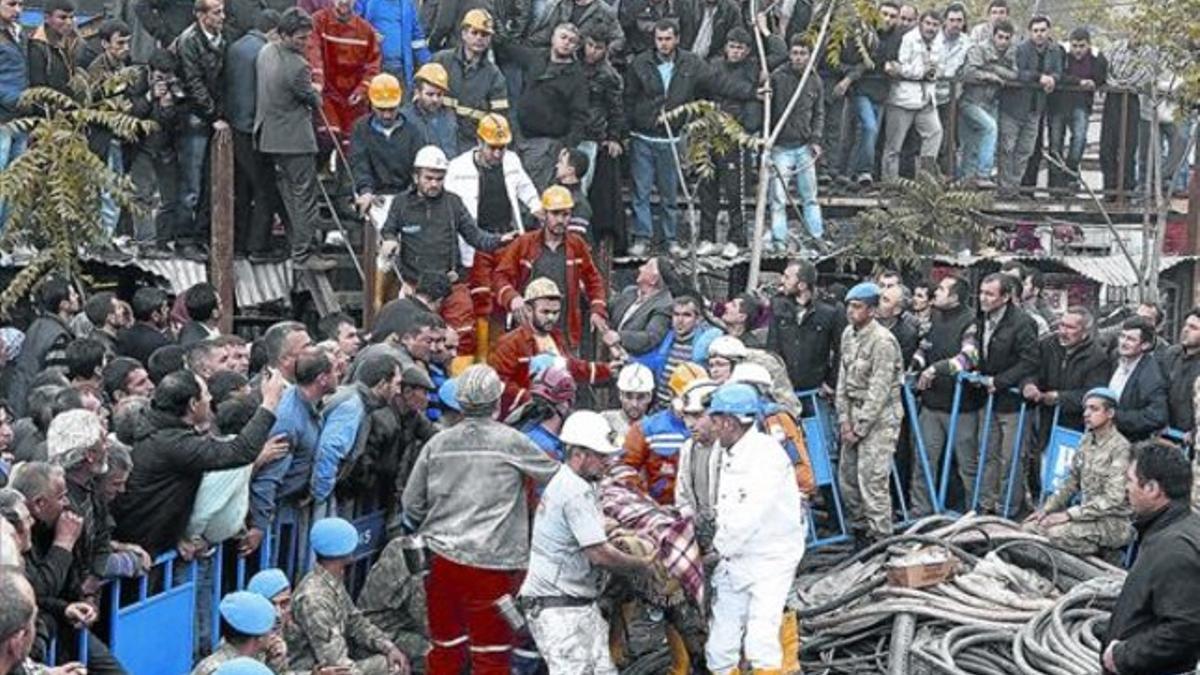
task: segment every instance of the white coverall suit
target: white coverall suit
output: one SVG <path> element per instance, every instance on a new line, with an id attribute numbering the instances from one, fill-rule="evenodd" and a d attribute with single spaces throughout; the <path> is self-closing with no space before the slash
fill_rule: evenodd
<path id="1" fill-rule="evenodd" d="M 754 671 L 779 672 L 783 659 L 779 636 L 784 607 L 805 547 L 806 532 L 800 494 L 790 461 L 777 440 L 752 427 L 730 449 L 715 448 L 720 454 L 720 471 L 717 495 L 714 547 L 721 557 L 713 577 L 714 600 L 706 651 L 708 668 L 714 673 L 726 673 L 737 669 L 743 651 Z"/>

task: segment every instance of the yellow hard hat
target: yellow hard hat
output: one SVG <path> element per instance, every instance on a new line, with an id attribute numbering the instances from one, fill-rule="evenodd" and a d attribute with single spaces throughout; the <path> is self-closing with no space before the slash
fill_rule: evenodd
<path id="1" fill-rule="evenodd" d="M 477 128 L 477 137 L 485 143 L 492 146 L 503 146 L 512 143 L 512 133 L 507 119 L 498 113 L 488 113 L 482 117 Z"/>
<path id="2" fill-rule="evenodd" d="M 449 80 L 448 73 L 444 67 L 440 64 L 431 62 L 423 65 L 414 73 L 414 80 L 426 82 L 435 86 L 445 91 L 449 91 Z"/>
<path id="3" fill-rule="evenodd" d="M 372 78 L 369 84 L 368 97 L 371 105 L 377 108 L 394 108 L 399 106 L 403 97 L 403 89 L 398 79 L 391 74 L 383 73 Z"/>
<path id="4" fill-rule="evenodd" d="M 483 9 L 472 9 L 465 14 L 460 25 L 461 28 L 470 28 L 491 34 L 494 33 L 494 24 L 493 19 L 490 13 Z"/>
<path id="5" fill-rule="evenodd" d="M 541 202 L 542 206 L 545 211 L 564 211 L 573 209 L 575 205 L 570 191 L 566 188 L 560 185 L 553 185 L 545 190 L 541 197 Z"/>
<path id="6" fill-rule="evenodd" d="M 529 302 L 540 299 L 561 299 L 562 295 L 556 283 L 548 278 L 540 277 L 531 281 L 526 287 L 524 291 L 523 297 L 526 302 Z"/>
<path id="7" fill-rule="evenodd" d="M 668 386 L 675 397 L 681 397 L 690 384 L 699 379 L 707 379 L 708 375 L 704 368 L 697 364 L 692 362 L 685 362 L 677 365 L 670 375 L 668 382 Z"/>

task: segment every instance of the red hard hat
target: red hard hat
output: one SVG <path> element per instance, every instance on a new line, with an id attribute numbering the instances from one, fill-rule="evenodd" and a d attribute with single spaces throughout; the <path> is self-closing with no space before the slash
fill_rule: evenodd
<path id="1" fill-rule="evenodd" d="M 558 366 L 551 366 L 540 372 L 531 385 L 530 392 L 532 396 L 539 397 L 555 404 L 565 404 L 570 405 L 574 403 L 576 395 L 576 385 L 574 379 L 566 369 Z"/>

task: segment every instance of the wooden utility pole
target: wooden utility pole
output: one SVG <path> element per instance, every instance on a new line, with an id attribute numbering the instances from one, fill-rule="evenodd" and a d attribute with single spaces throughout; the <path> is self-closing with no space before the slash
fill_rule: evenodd
<path id="1" fill-rule="evenodd" d="M 234 161 L 231 129 L 227 126 L 214 131 L 211 143 L 211 234 L 209 268 L 209 280 L 216 290 L 221 303 L 220 329 L 223 334 L 233 333 L 233 318 L 235 299 L 235 286 L 233 266 L 234 218 Z"/>

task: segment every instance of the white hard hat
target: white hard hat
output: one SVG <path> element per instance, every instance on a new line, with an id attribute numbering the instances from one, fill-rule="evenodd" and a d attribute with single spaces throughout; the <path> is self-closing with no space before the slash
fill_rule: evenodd
<path id="1" fill-rule="evenodd" d="M 653 372 L 645 365 L 638 363 L 631 363 L 624 366 L 619 373 L 617 383 L 618 390 L 623 392 L 638 393 L 651 393 L 655 389 Z"/>
<path id="2" fill-rule="evenodd" d="M 439 147 L 432 145 L 428 145 L 419 149 L 417 153 L 413 164 L 414 168 L 421 168 L 445 171 L 448 169 L 449 162 L 445 154 Z"/>
<path id="3" fill-rule="evenodd" d="M 730 382 L 739 382 L 754 385 L 760 385 L 768 387 L 773 386 L 773 380 L 768 370 L 762 365 L 755 363 L 741 363 L 735 366 L 729 378 Z"/>
<path id="4" fill-rule="evenodd" d="M 709 396 L 721 386 L 715 381 L 708 379 L 700 379 L 691 383 L 684 392 L 682 396 L 682 405 L 681 412 L 685 413 L 698 414 L 705 412 Z"/>
<path id="5" fill-rule="evenodd" d="M 558 439 L 564 444 L 578 446 L 599 454 L 608 455 L 616 454 L 620 449 L 612 443 L 613 431 L 607 420 L 600 414 L 594 411 L 582 410 L 571 414 L 564 422 Z"/>
<path id="6" fill-rule="evenodd" d="M 748 352 L 743 342 L 737 337 L 726 335 L 721 335 L 713 340 L 709 346 L 708 355 L 709 358 L 716 356 L 728 359 L 732 361 L 741 361 L 748 357 Z"/>

